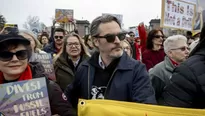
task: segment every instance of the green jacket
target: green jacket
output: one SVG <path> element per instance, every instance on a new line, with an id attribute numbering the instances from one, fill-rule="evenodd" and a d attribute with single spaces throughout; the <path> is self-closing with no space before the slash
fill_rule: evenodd
<path id="1" fill-rule="evenodd" d="M 73 71 L 70 65 L 67 60 L 68 59 L 65 59 L 61 54 L 60 56 L 56 61 L 54 65 L 55 72 L 56 78 L 56 83 L 60 86 L 63 91 L 64 91 L 67 86 L 74 80 L 74 76 L 75 76 Z M 89 58 L 90 57 L 85 55 L 81 58 L 83 59 L 78 62 L 80 63 Z"/>

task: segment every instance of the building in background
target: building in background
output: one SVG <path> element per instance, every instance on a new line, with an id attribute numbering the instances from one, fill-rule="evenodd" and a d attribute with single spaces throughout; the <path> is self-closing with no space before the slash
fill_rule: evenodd
<path id="1" fill-rule="evenodd" d="M 77 29 L 80 36 L 83 37 L 85 35 L 89 34 L 89 29 L 90 31 L 89 27 L 90 29 L 90 22 L 87 20 L 76 20 L 76 29 Z"/>
<path id="2" fill-rule="evenodd" d="M 160 19 L 150 19 L 152 20 L 148 23 L 150 24 L 149 28 L 150 30 L 155 29 L 160 29 Z"/>

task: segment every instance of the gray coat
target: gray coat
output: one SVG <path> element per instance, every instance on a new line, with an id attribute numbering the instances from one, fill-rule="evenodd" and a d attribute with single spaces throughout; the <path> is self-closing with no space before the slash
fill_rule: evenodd
<path id="1" fill-rule="evenodd" d="M 170 82 L 170 78 L 172 75 L 173 71 L 175 67 L 172 63 L 169 57 L 165 56 L 165 57 L 164 61 L 163 61 L 156 65 L 151 69 L 149 71 L 149 75 L 151 79 L 152 85 L 155 91 L 155 95 L 158 102 L 160 104 L 162 100 L 161 98 L 162 94 L 163 91 L 165 86 Z"/>

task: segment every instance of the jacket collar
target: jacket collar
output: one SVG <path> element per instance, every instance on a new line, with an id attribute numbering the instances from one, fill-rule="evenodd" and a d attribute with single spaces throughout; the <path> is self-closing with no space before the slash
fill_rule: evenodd
<path id="1" fill-rule="evenodd" d="M 165 56 L 165 61 L 164 59 L 165 64 L 165 68 L 171 72 L 173 72 L 173 71 L 175 67 L 168 56 Z"/>
<path id="2" fill-rule="evenodd" d="M 131 60 L 135 60 L 131 58 L 124 52 L 123 51 L 123 55 L 122 55 L 118 64 L 116 68 L 116 69 L 123 70 L 129 70 L 133 69 L 133 61 Z M 93 62 L 92 57 L 93 57 L 92 55 L 91 59 L 87 60 L 89 61 L 81 65 L 87 66 L 90 66 L 90 62 Z"/>

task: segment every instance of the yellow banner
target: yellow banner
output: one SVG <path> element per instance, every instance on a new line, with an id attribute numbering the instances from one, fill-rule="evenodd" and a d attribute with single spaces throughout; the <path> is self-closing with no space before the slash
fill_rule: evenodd
<path id="1" fill-rule="evenodd" d="M 18 25 L 16 24 L 5 24 L 4 27 L 18 27 Z"/>
<path id="2" fill-rule="evenodd" d="M 183 108 L 167 107 L 163 106 L 151 105 L 135 103 L 118 101 L 106 100 L 81 100 L 83 99 L 79 100 L 78 109 L 78 116 L 205 116 L 205 110 L 197 109 L 189 109 Z"/>

